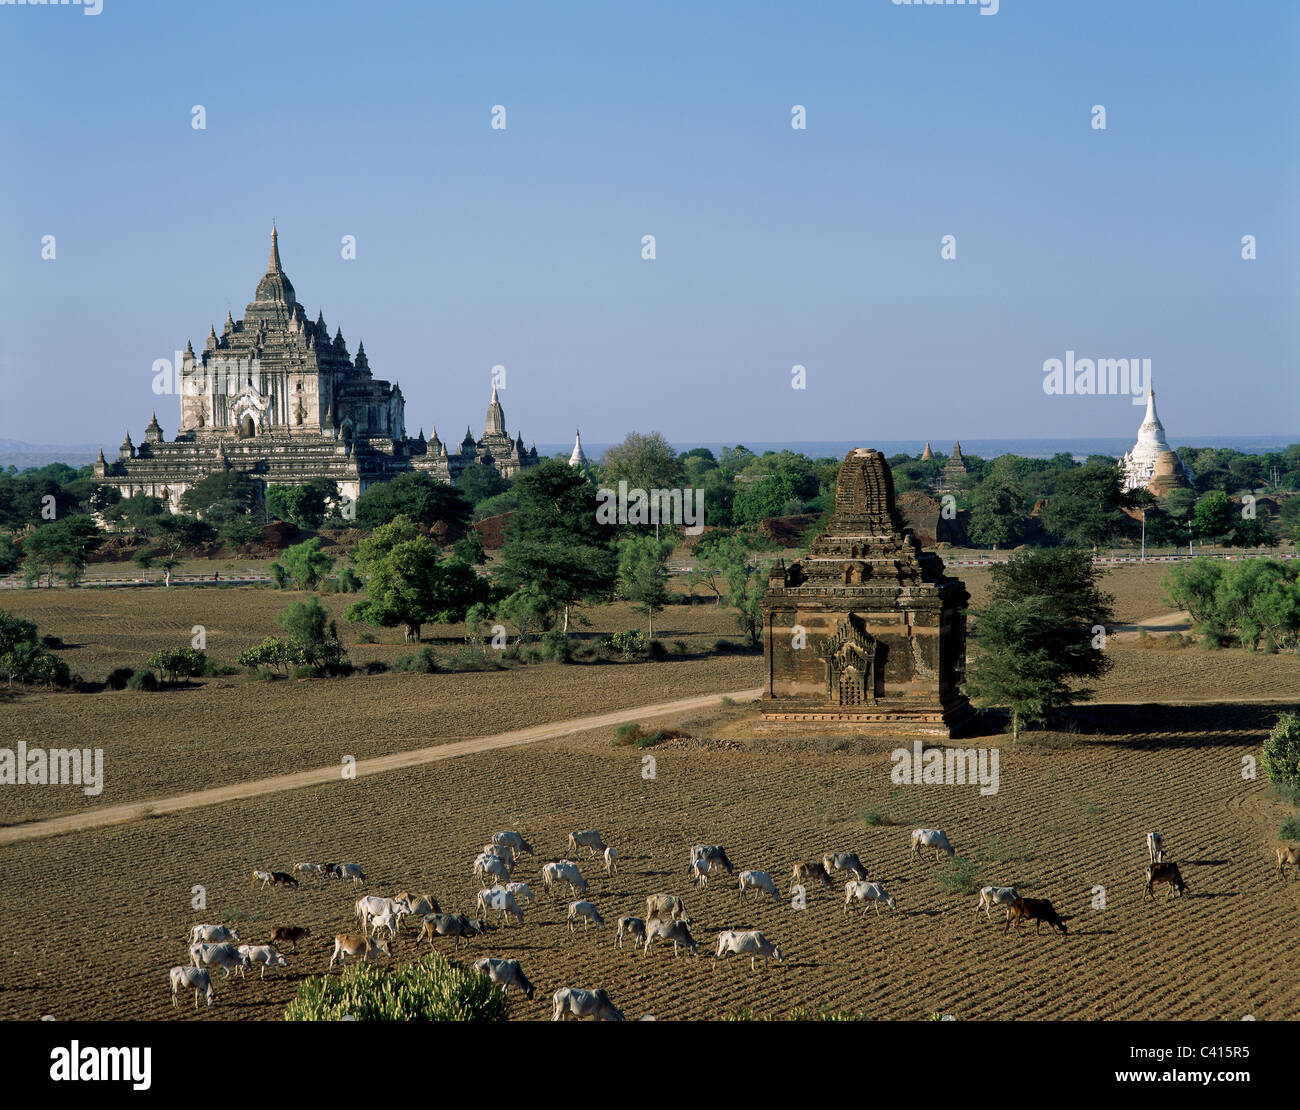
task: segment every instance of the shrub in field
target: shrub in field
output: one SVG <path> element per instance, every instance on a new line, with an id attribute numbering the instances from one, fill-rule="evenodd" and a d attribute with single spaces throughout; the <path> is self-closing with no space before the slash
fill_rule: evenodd
<path id="1" fill-rule="evenodd" d="M 974 862 L 961 856 L 953 856 L 948 860 L 943 868 L 935 874 L 935 879 L 941 889 L 948 893 L 973 894 L 978 890 L 978 873 Z"/>
<path id="2" fill-rule="evenodd" d="M 158 680 L 152 671 L 142 671 L 133 673 L 127 681 L 127 688 L 136 691 L 157 691 L 159 687 Z"/>
<path id="3" fill-rule="evenodd" d="M 634 722 L 627 722 L 617 727 L 615 745 L 620 746 L 627 746 L 635 743 L 641 733 L 641 726 Z"/>
<path id="4" fill-rule="evenodd" d="M 146 668 L 157 673 L 163 683 L 174 682 L 181 678 L 199 677 L 205 673 L 208 663 L 205 652 L 189 647 L 181 647 L 160 650 L 153 653 L 145 662 Z"/>
<path id="5" fill-rule="evenodd" d="M 1291 841 L 1300 840 L 1300 815 L 1286 819 L 1280 826 L 1279 835 L 1280 839 L 1287 841 Z"/>
<path id="6" fill-rule="evenodd" d="M 638 629 L 628 629 L 603 638 L 599 643 L 602 648 L 612 653 L 619 653 L 625 658 L 633 658 L 645 655 L 648 651 L 648 642 L 644 633 Z"/>
<path id="7" fill-rule="evenodd" d="M 117 690 L 121 690 L 127 688 L 128 683 L 135 673 L 133 669 L 128 667 L 115 668 L 106 678 L 106 684 L 110 689 Z"/>
<path id="8" fill-rule="evenodd" d="M 412 964 L 388 968 L 362 963 L 348 966 L 340 976 L 313 977 L 300 984 L 295 998 L 285 1010 L 286 1021 L 332 1021 L 347 1017 L 360 1021 L 496 1021 L 505 1019 L 508 1005 L 505 995 L 486 977 L 436 952 Z"/>
<path id="9" fill-rule="evenodd" d="M 1300 718 L 1294 713 L 1282 713 L 1263 746 L 1262 763 L 1270 781 L 1284 787 L 1300 784 Z"/>
<path id="10" fill-rule="evenodd" d="M 12 616 L 0 609 L 0 677 L 6 679 L 10 687 L 15 683 L 66 686 L 70 680 L 70 670 L 66 663 L 50 653 L 38 637 L 36 623 Z"/>
<path id="11" fill-rule="evenodd" d="M 393 665 L 395 670 L 406 673 L 416 673 L 431 674 L 436 673 L 439 669 L 437 654 L 431 646 L 425 645 L 416 653 L 404 655 L 397 658 Z"/>
<path id="12" fill-rule="evenodd" d="M 237 656 L 237 664 L 255 671 L 269 667 L 282 674 L 286 666 L 295 663 L 302 663 L 302 659 L 285 640 L 274 637 L 268 637 L 261 643 L 245 650 Z"/>
<path id="13" fill-rule="evenodd" d="M 770 1014 L 766 1015 L 757 1014 L 751 1007 L 746 1006 L 738 1009 L 727 1016 L 726 1021 L 778 1021 L 819 1022 L 866 1021 L 871 1020 L 867 1015 L 848 1011 L 838 1011 L 827 1009 L 818 1011 L 803 1007 L 796 1007 L 784 1016 Z"/>
<path id="14" fill-rule="evenodd" d="M 572 657 L 571 645 L 568 637 L 561 628 L 553 628 L 542 634 L 541 641 L 543 658 L 561 662 L 569 662 Z"/>

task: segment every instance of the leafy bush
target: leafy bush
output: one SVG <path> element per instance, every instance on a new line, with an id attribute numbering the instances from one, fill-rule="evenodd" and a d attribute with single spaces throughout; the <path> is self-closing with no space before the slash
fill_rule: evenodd
<path id="1" fill-rule="evenodd" d="M 948 860 L 943 868 L 934 877 L 941 889 L 948 893 L 973 894 L 978 890 L 978 874 L 975 862 L 960 856 L 954 856 Z"/>
<path id="2" fill-rule="evenodd" d="M 1280 839 L 1287 841 L 1291 841 L 1300 840 L 1300 816 L 1294 816 L 1283 821 L 1280 827 L 1279 834 Z"/>
<path id="3" fill-rule="evenodd" d="M 317 598 L 311 597 L 306 600 L 292 604 L 278 615 L 277 621 L 288 634 L 289 647 L 299 655 L 295 661 L 316 669 L 317 674 L 340 674 L 346 670 L 344 663 L 345 654 L 337 629 L 337 624 Z"/>
<path id="4" fill-rule="evenodd" d="M 121 690 L 127 688 L 128 683 L 135 673 L 133 669 L 128 667 L 115 668 L 106 678 L 106 684 L 110 689 L 117 690 Z"/>
<path id="5" fill-rule="evenodd" d="M 437 654 L 432 646 L 424 645 L 418 653 L 404 655 L 397 658 L 393 665 L 395 670 L 405 673 L 417 673 L 430 674 L 437 673 L 439 669 Z"/>
<path id="6" fill-rule="evenodd" d="M 157 673 L 163 682 L 174 682 L 181 678 L 199 677 L 205 673 L 208 663 L 205 652 L 189 647 L 159 649 L 146 660 L 145 667 Z"/>
<path id="7" fill-rule="evenodd" d="M 625 658 L 633 658 L 646 655 L 648 648 L 648 642 L 644 632 L 638 629 L 628 629 L 600 639 L 600 645 L 603 649 L 612 653 L 619 653 Z"/>
<path id="8" fill-rule="evenodd" d="M 127 681 L 127 688 L 136 691 L 157 691 L 159 687 L 158 680 L 152 671 L 142 671 L 133 673 Z"/>
<path id="9" fill-rule="evenodd" d="M 345 566 L 340 572 L 337 579 L 337 587 L 339 593 L 355 593 L 360 591 L 362 587 L 362 581 L 350 566 Z"/>
<path id="10" fill-rule="evenodd" d="M 544 633 L 541 638 L 543 658 L 561 662 L 569 662 L 572 656 L 571 645 L 568 637 L 561 628 L 553 628 Z"/>
<path id="11" fill-rule="evenodd" d="M 383 968 L 365 962 L 348 966 L 340 976 L 312 977 L 299 985 L 297 995 L 284 1011 L 286 1021 L 329 1021 L 346 1017 L 361 1021 L 503 1021 L 509 1008 L 505 995 L 486 977 L 436 952 L 412 964 Z"/>
<path id="12" fill-rule="evenodd" d="M 6 679 L 11 687 L 14 683 L 66 686 L 70 680 L 70 670 L 66 663 L 49 652 L 38 637 L 36 623 L 12 616 L 0 609 L 0 676 Z"/>
<path id="13" fill-rule="evenodd" d="M 261 643 L 242 652 L 237 657 L 237 664 L 255 671 L 265 668 L 272 668 L 281 674 L 288 664 L 304 662 L 285 640 L 274 637 L 268 637 Z"/>
<path id="14" fill-rule="evenodd" d="M 615 744 L 619 746 L 628 746 L 635 742 L 641 731 L 641 726 L 634 722 L 627 722 L 617 727 Z"/>
<path id="15" fill-rule="evenodd" d="M 1270 781 L 1284 787 L 1300 784 L 1300 718 L 1297 714 L 1288 712 L 1281 715 L 1263 746 L 1262 763 Z"/>

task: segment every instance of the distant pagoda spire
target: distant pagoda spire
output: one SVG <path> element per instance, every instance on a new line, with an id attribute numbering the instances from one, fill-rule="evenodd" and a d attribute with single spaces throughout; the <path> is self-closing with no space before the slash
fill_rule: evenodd
<path id="1" fill-rule="evenodd" d="M 273 219 L 273 227 L 271 235 L 271 244 L 270 255 L 267 272 L 279 274 L 283 272 L 281 261 L 278 249 L 278 233 Z"/>
<path id="2" fill-rule="evenodd" d="M 931 445 L 927 440 L 923 453 L 920 457 L 921 461 L 926 461 L 933 460 L 934 457 Z"/>
<path id="3" fill-rule="evenodd" d="M 506 434 L 504 411 L 498 399 L 497 387 L 494 383 L 490 404 L 487 412 L 485 434 L 505 436 Z"/>
<path id="4" fill-rule="evenodd" d="M 569 460 L 570 467 L 578 467 L 586 464 L 588 460 L 583 451 L 580 436 L 580 431 L 575 430 L 575 444 Z"/>

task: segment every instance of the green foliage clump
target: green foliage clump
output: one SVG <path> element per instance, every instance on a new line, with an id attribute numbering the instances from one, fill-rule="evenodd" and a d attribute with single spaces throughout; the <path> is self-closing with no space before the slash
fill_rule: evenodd
<path id="1" fill-rule="evenodd" d="M 181 678 L 199 677 L 207 671 L 208 663 L 206 652 L 189 647 L 159 649 L 145 661 L 145 666 L 149 671 L 156 672 L 163 683 L 174 682 Z"/>
<path id="2" fill-rule="evenodd" d="M 487 977 L 435 952 L 412 964 L 384 968 L 364 962 L 347 966 L 340 976 L 313 977 L 299 984 L 297 995 L 285 1010 L 285 1021 L 331 1021 L 346 1018 L 363 1021 L 504 1021 L 509 1006 L 505 995 Z"/>
<path id="3" fill-rule="evenodd" d="M 1300 716 L 1292 712 L 1281 714 L 1263 745 L 1262 764 L 1270 781 L 1284 788 L 1293 788 L 1300 785 Z"/>
<path id="4" fill-rule="evenodd" d="M 11 688 L 15 682 L 22 684 L 66 686 L 70 680 L 70 671 L 67 664 L 49 651 L 39 638 L 36 623 L 15 617 L 0 609 L 0 676 L 6 679 Z"/>
<path id="5" fill-rule="evenodd" d="M 424 645 L 417 653 L 404 655 L 397 658 L 393 664 L 394 669 L 400 672 L 411 673 L 434 674 L 440 669 L 436 652 L 430 645 Z"/>
<path id="6" fill-rule="evenodd" d="M 941 889 L 948 893 L 961 894 L 974 894 L 979 888 L 979 879 L 977 866 L 973 861 L 961 856 L 952 856 L 935 875 L 935 880 Z"/>
<path id="7" fill-rule="evenodd" d="M 319 674 L 337 674 L 346 672 L 345 654 L 337 629 L 337 623 L 331 618 L 328 611 L 315 596 L 293 604 L 278 615 L 277 621 L 288 635 L 288 645 L 295 661 Z"/>
<path id="8" fill-rule="evenodd" d="M 602 638 L 599 642 L 601 649 L 611 654 L 620 654 L 625 658 L 640 658 L 648 653 L 648 641 L 644 632 L 638 629 L 627 629 Z"/>

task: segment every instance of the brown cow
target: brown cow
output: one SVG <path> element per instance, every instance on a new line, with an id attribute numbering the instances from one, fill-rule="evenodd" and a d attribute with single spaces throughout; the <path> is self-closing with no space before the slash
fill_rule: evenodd
<path id="1" fill-rule="evenodd" d="M 1285 881 L 1285 867 L 1289 866 L 1293 867 L 1293 881 L 1300 873 L 1300 851 L 1300 847 L 1292 845 L 1277 847 L 1276 852 L 1277 870 L 1280 877 Z"/>
<path id="2" fill-rule="evenodd" d="M 1035 931 L 1037 935 L 1043 922 L 1058 928 L 1063 935 L 1068 933 L 1066 925 L 1049 900 L 1017 897 L 1011 905 L 1004 929 L 1004 935 L 1014 922 L 1018 931 L 1022 918 L 1034 920 L 1036 924 Z"/>
<path id="3" fill-rule="evenodd" d="M 272 926 L 269 945 L 274 946 L 279 942 L 286 942 L 292 945 L 292 951 L 296 954 L 299 941 L 303 940 L 311 935 L 310 927 L 285 926 Z"/>
<path id="4" fill-rule="evenodd" d="M 1188 888 L 1182 877 L 1176 863 L 1153 863 L 1146 873 L 1145 896 L 1154 898 L 1153 889 L 1154 884 L 1167 883 L 1171 885 L 1167 897 L 1172 897 L 1175 890 L 1180 898 Z"/>

